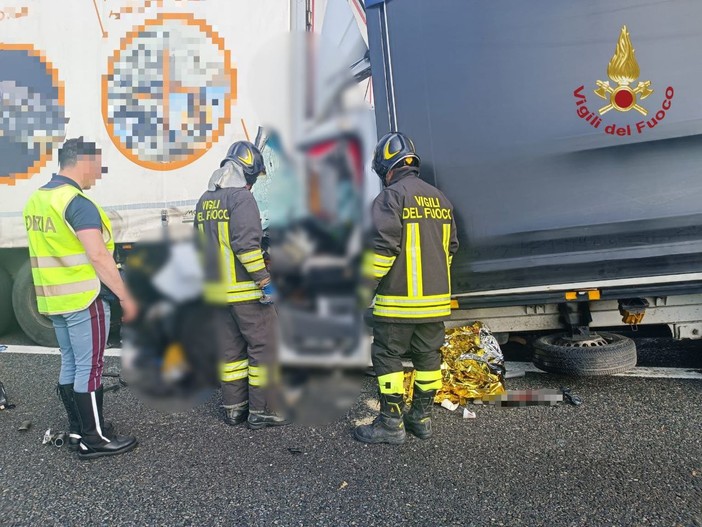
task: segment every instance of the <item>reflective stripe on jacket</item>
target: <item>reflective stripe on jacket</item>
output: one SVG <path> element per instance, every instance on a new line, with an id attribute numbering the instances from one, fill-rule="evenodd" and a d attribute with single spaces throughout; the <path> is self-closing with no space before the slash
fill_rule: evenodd
<path id="1" fill-rule="evenodd" d="M 227 304 L 258 301 L 263 295 L 257 284 L 269 276 L 265 266 L 261 245 L 263 234 L 258 206 L 251 192 L 245 188 L 223 188 L 205 192 L 198 202 L 195 213 L 195 225 L 203 238 L 205 277 L 205 298 L 212 303 Z"/>
<path id="2" fill-rule="evenodd" d="M 373 288 L 377 285 L 374 315 L 387 322 L 405 322 L 409 323 L 441 321 L 450 317 L 451 286 L 450 281 L 450 267 L 451 261 L 458 248 L 458 243 L 452 204 L 439 190 L 420 179 L 416 168 L 406 167 L 397 170 L 389 186 L 383 190 L 375 200 L 371 210 L 373 226 L 370 248 L 365 254 L 363 274 Z"/>

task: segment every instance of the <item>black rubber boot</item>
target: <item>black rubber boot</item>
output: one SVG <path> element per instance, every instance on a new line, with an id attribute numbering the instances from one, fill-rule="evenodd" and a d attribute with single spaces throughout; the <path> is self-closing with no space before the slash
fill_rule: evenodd
<path id="1" fill-rule="evenodd" d="M 95 392 L 96 396 L 96 400 L 98 408 L 98 414 L 100 418 L 100 423 L 103 435 L 109 439 L 112 439 L 116 435 L 115 433 L 113 424 L 109 421 L 104 420 L 103 410 L 104 394 L 104 388 L 102 384 Z"/>
<path id="2" fill-rule="evenodd" d="M 223 406 L 224 412 L 224 422 L 229 425 L 233 426 L 237 425 L 246 421 L 249 415 L 249 406 L 248 401 L 235 405 L 227 406 Z"/>
<path id="3" fill-rule="evenodd" d="M 81 424 L 80 419 L 76 405 L 75 406 L 73 384 L 64 384 L 66 385 L 57 384 L 57 393 L 61 399 L 67 413 L 69 424 L 69 433 L 67 443 L 68 449 L 75 452 L 78 448 L 81 438 Z"/>
<path id="4" fill-rule="evenodd" d="M 423 391 L 415 385 L 414 395 L 410 409 L 403 417 L 406 430 L 421 439 L 427 439 L 431 437 L 432 431 L 431 413 L 434 403 L 434 398 L 436 394 L 436 390 Z"/>
<path id="5" fill-rule="evenodd" d="M 400 394 L 380 394 L 380 400 L 381 408 L 379 416 L 370 425 L 362 425 L 355 428 L 354 433 L 355 438 L 360 441 L 366 443 L 378 443 L 401 444 L 405 443 L 406 435 L 402 415 L 403 396 Z"/>
<path id="6" fill-rule="evenodd" d="M 106 437 L 100 424 L 101 418 L 98 406 L 96 392 L 80 393 L 74 391 L 74 397 L 81 423 L 82 436 L 79 446 L 78 453 L 79 459 L 89 459 L 125 453 L 137 446 L 137 439 L 131 436 L 115 436 L 111 439 Z"/>
<path id="7" fill-rule="evenodd" d="M 267 411 L 249 411 L 247 422 L 248 429 L 260 429 L 265 427 L 289 425 L 292 421 L 289 417 L 278 412 L 265 410 Z"/>

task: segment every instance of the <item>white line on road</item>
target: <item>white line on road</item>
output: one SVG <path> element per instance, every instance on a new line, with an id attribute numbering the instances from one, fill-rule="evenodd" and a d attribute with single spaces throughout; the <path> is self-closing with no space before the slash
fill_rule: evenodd
<path id="1" fill-rule="evenodd" d="M 618 374 L 614 376 L 625 377 L 654 378 L 683 379 L 702 380 L 702 370 L 686 368 L 654 367 L 637 367 L 627 372 Z M 7 349 L 0 353 L 19 354 L 60 355 L 60 351 L 55 348 L 37 346 L 15 345 L 8 345 Z M 506 361 L 505 366 L 508 371 L 516 370 L 517 371 L 521 370 L 527 373 L 538 373 L 545 374 L 547 373 L 539 369 L 530 362 L 516 362 Z M 105 356 L 112 357 L 117 357 L 121 356 L 121 348 L 112 348 L 105 351 Z"/>
<path id="2" fill-rule="evenodd" d="M 0 355 L 5 354 L 25 354 L 48 355 L 60 355 L 59 349 L 55 348 L 38 346 L 18 345 L 8 345 L 6 350 L 0 352 Z M 112 357 L 119 357 L 121 353 L 121 348 L 113 348 L 105 350 L 105 356 Z"/>
<path id="3" fill-rule="evenodd" d="M 657 378 L 680 379 L 691 379 L 702 380 L 702 370 L 686 368 L 654 367 L 637 367 L 627 372 L 616 374 L 613 376 L 624 377 Z M 528 373 L 538 373 L 545 374 L 547 373 L 533 365 L 531 362 L 508 362 L 504 364 L 508 371 L 513 370 L 522 370 Z"/>

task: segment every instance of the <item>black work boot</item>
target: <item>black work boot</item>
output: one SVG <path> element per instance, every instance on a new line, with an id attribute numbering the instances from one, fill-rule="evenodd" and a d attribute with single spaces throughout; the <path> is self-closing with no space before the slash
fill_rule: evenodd
<path id="1" fill-rule="evenodd" d="M 433 407 L 436 390 L 423 391 L 415 385 L 414 395 L 410 409 L 403 418 L 406 430 L 421 439 L 427 439 L 431 437 L 432 433 L 431 411 Z"/>
<path id="2" fill-rule="evenodd" d="M 67 413 L 69 424 L 69 433 L 67 443 L 69 450 L 73 451 L 77 450 L 81 437 L 81 424 L 74 398 L 73 384 L 64 384 L 66 385 L 57 384 L 57 393 L 60 397 Z"/>
<path id="3" fill-rule="evenodd" d="M 253 410 L 248 413 L 247 426 L 251 429 L 259 429 L 271 426 L 283 426 L 288 425 L 292 422 L 290 418 L 280 412 L 268 410 L 258 411 L 253 411 Z"/>
<path id="4" fill-rule="evenodd" d="M 100 424 L 101 418 L 95 392 L 82 393 L 74 392 L 74 397 L 81 423 L 82 436 L 78 450 L 79 459 L 89 459 L 125 453 L 137 446 L 137 439 L 131 436 L 115 436 L 111 439 L 106 437 Z"/>
<path id="5" fill-rule="evenodd" d="M 234 405 L 223 405 L 224 413 L 224 422 L 227 424 L 232 426 L 237 425 L 246 421 L 249 415 L 249 403 L 248 401 Z"/>
<path id="6" fill-rule="evenodd" d="M 372 424 L 359 426 L 354 429 L 354 435 L 357 440 L 366 443 L 378 443 L 403 444 L 406 438 L 406 434 L 402 417 L 403 394 L 381 394 L 380 399 L 381 411 Z"/>
<path id="7" fill-rule="evenodd" d="M 95 392 L 96 396 L 96 401 L 98 408 L 98 414 L 100 418 L 100 423 L 103 435 L 109 439 L 111 439 L 115 436 L 114 425 L 109 421 L 104 420 L 103 410 L 104 394 L 104 388 L 102 384 Z"/>

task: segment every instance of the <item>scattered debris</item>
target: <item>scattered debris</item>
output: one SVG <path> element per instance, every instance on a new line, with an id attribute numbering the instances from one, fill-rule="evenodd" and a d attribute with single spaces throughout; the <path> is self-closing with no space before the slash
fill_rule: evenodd
<path id="1" fill-rule="evenodd" d="M 6 391 L 3 384 L 0 381 L 0 410 L 10 409 L 14 409 L 16 405 L 12 404 L 9 404 Z"/>
<path id="2" fill-rule="evenodd" d="M 452 403 L 449 399 L 445 399 L 441 402 L 441 406 L 446 409 L 450 411 L 454 411 L 459 407 L 459 403 Z"/>
<path id="3" fill-rule="evenodd" d="M 53 433 L 52 435 L 51 429 L 47 429 L 43 437 L 42 444 L 44 444 L 51 443 L 53 439 L 54 435 Z"/>
<path id="4" fill-rule="evenodd" d="M 0 352 L 2 352 L 8 349 L 8 346 L 6 345 L 0 345 Z"/>
<path id="5" fill-rule="evenodd" d="M 301 450 L 296 448 L 288 448 L 288 451 L 293 455 L 300 455 L 305 453 Z"/>
<path id="6" fill-rule="evenodd" d="M 28 420 L 24 420 L 26 421 L 22 421 L 18 430 L 23 432 L 27 431 L 31 428 L 32 424 L 32 422 Z"/>
<path id="7" fill-rule="evenodd" d="M 66 432 L 62 432 L 52 433 L 51 429 L 48 429 L 44 434 L 42 441 L 43 445 L 50 444 L 60 449 L 65 443 L 67 439 L 68 434 Z"/>
<path id="8" fill-rule="evenodd" d="M 463 418 L 466 419 L 474 419 L 477 417 L 476 413 L 469 410 L 467 409 L 469 408 L 464 408 L 463 411 Z"/>
<path id="9" fill-rule="evenodd" d="M 526 369 L 522 368 L 508 368 L 504 376 L 505 379 L 511 379 L 523 377 L 526 375 Z"/>
<path id="10" fill-rule="evenodd" d="M 579 406 L 582 404 L 582 400 L 579 396 L 572 393 L 570 388 L 560 387 L 564 400 L 574 406 Z"/>
<path id="11" fill-rule="evenodd" d="M 121 384 L 114 384 L 103 388 L 104 393 L 109 392 L 115 392 L 119 390 L 122 386 Z"/>
<path id="12" fill-rule="evenodd" d="M 340 486 L 338 490 L 341 490 L 347 487 L 348 485 L 349 484 L 345 481 L 343 481 Z"/>

